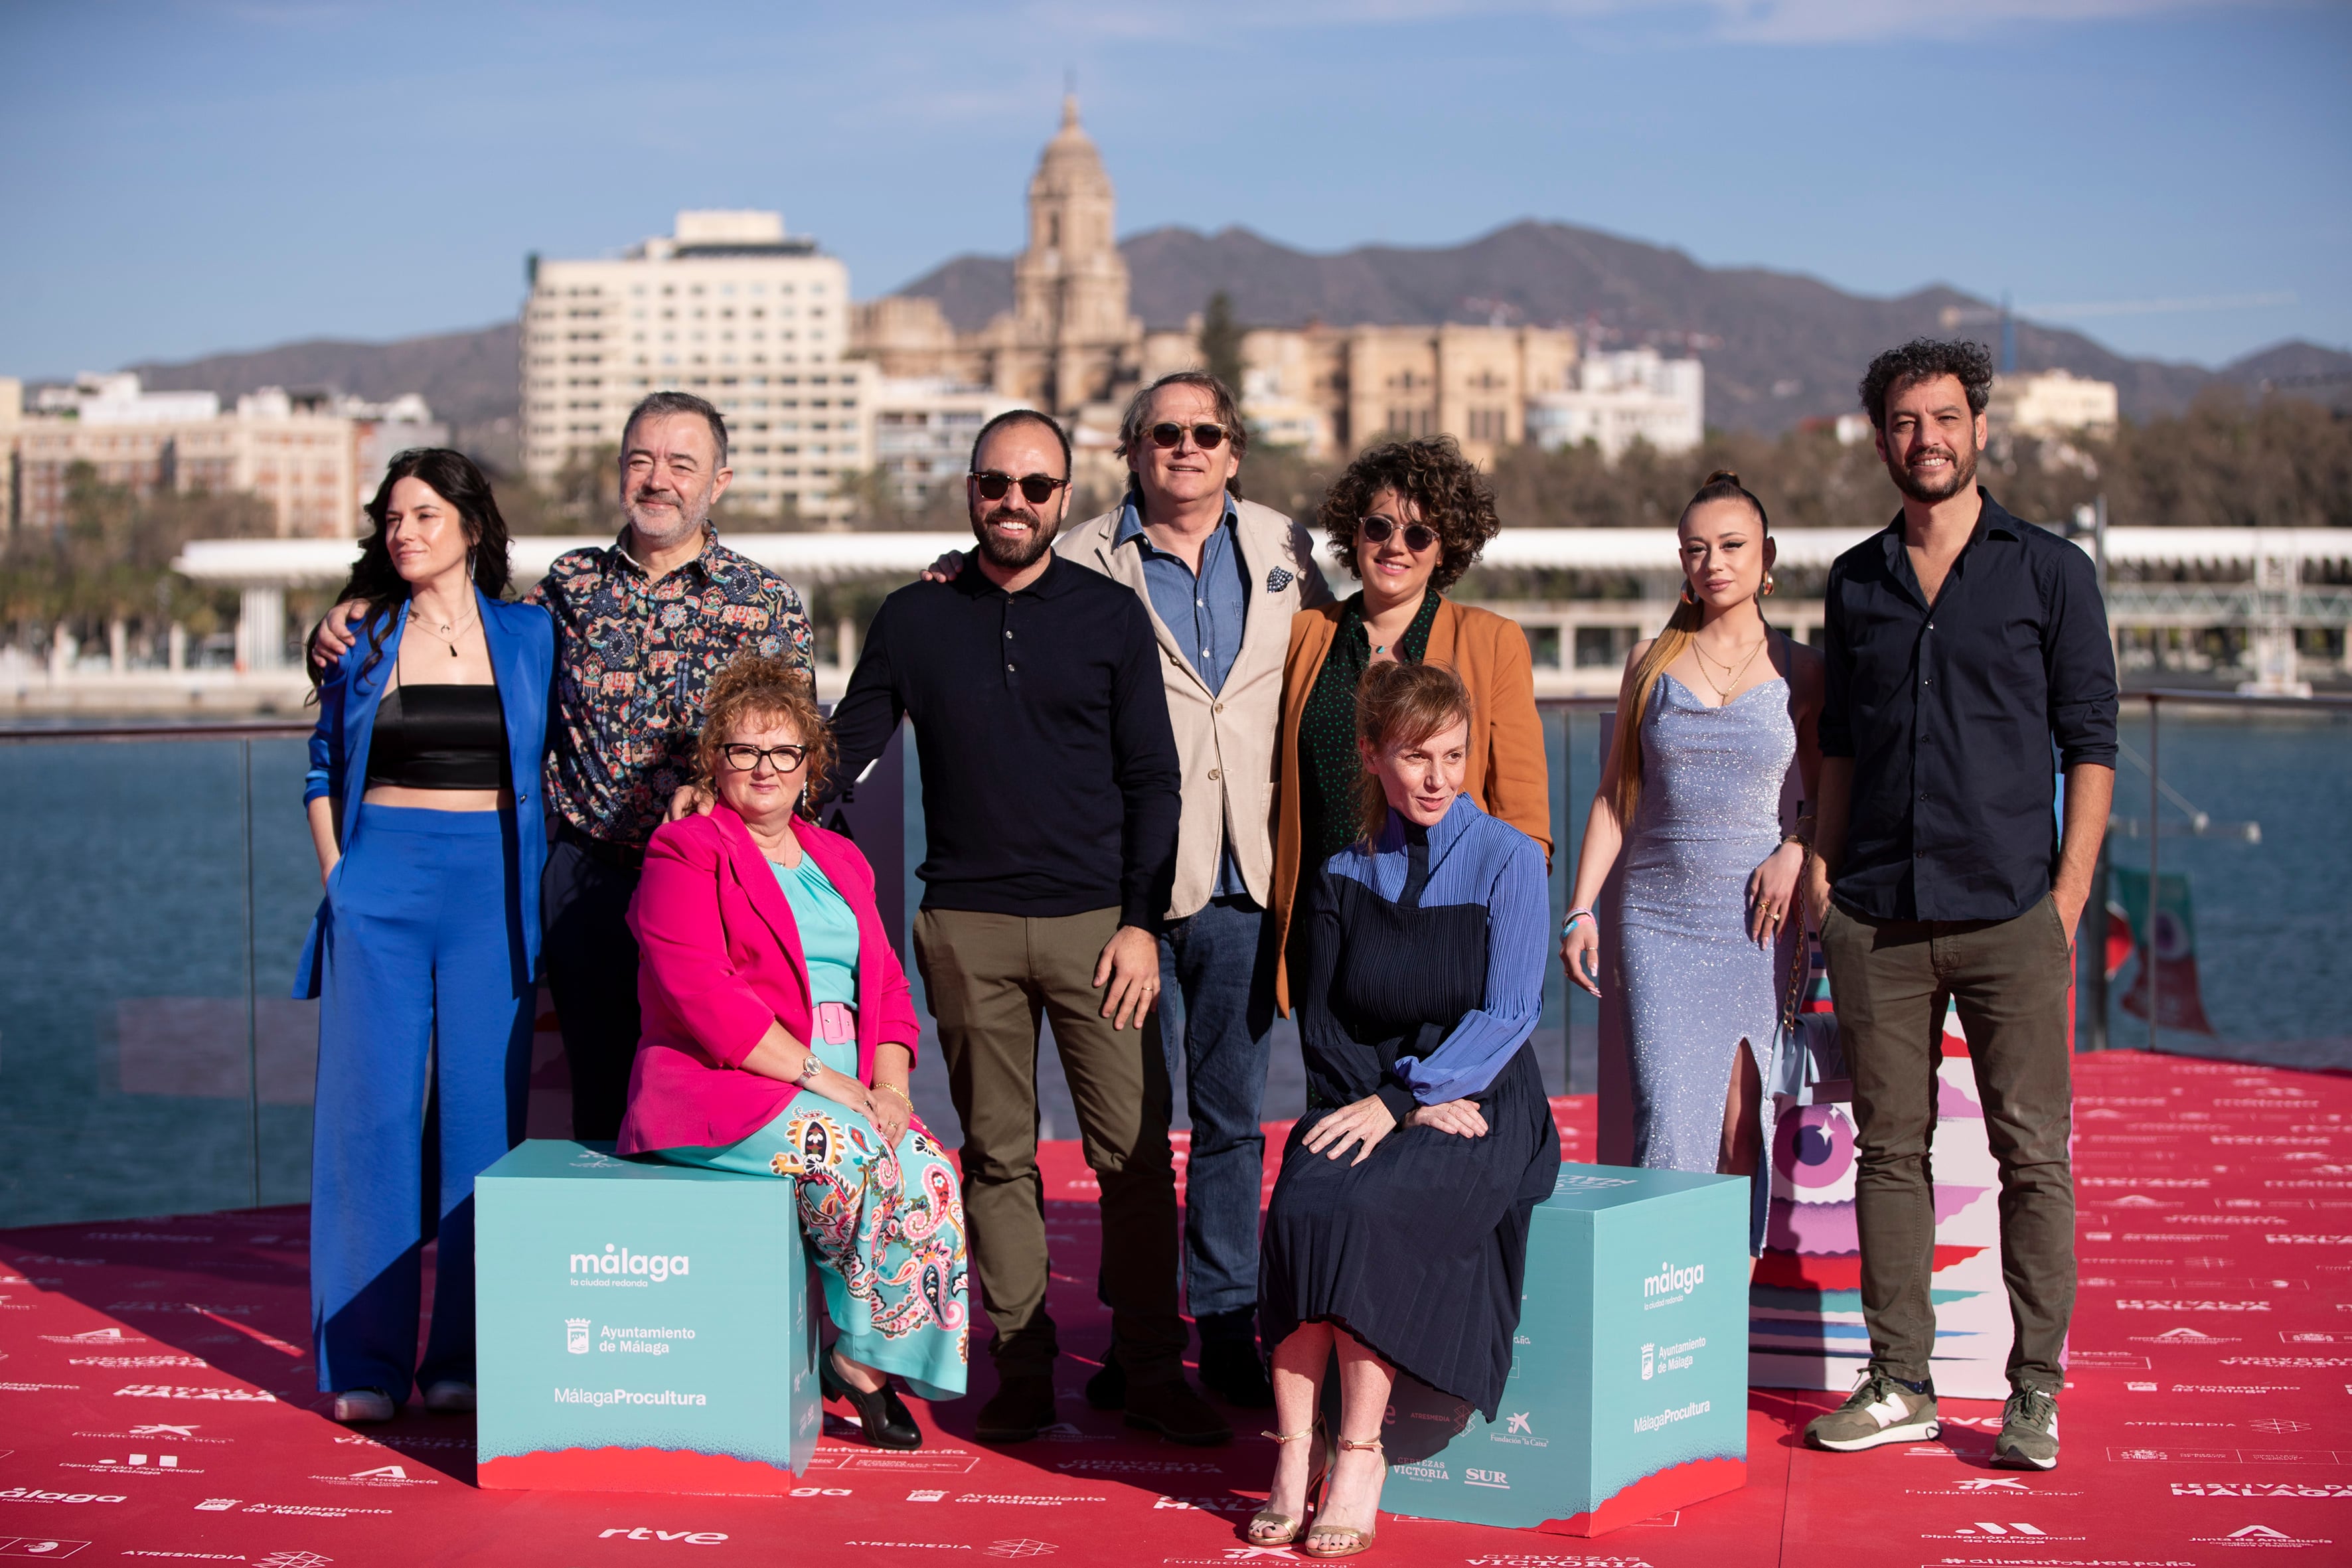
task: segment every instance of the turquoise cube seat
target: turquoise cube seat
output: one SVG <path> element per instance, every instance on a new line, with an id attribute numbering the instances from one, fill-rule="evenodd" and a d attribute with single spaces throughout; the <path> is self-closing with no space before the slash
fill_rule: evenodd
<path id="1" fill-rule="evenodd" d="M 1400 1375 L 1383 1436 L 1391 1467 L 1382 1505 L 1397 1514 L 1591 1536 L 1744 1486 L 1747 1427 L 1748 1179 L 1573 1163 L 1562 1166 L 1552 1196 L 1533 1211 L 1520 1324 L 1498 1419 L 1491 1423 L 1462 1403 Z"/>
<path id="2" fill-rule="evenodd" d="M 611 1145 L 535 1139 L 510 1152 L 477 1180 L 478 1474 L 482 1487 L 677 1492 L 786 1492 L 807 1468 L 823 1425 L 814 1305 L 791 1182 L 614 1156 Z"/>

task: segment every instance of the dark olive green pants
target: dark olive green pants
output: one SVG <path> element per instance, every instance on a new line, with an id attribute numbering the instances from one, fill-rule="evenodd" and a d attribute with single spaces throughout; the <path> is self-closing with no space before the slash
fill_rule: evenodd
<path id="1" fill-rule="evenodd" d="M 973 1270 L 995 1333 L 992 1354 L 1002 1378 L 1047 1373 L 1059 1347 L 1047 1310 L 1048 1247 L 1037 1148 L 1036 1062 L 1041 1018 L 1050 1020 L 1076 1110 L 1085 1159 L 1098 1181 L 1101 1244 L 1097 1295 L 1112 1311 L 1113 1344 L 1132 1384 L 1180 1378 L 1187 1332 L 1178 1307 L 1179 1229 L 1169 1128 L 1171 1095 L 1156 1013 L 1121 1031 L 1099 1015 L 1106 993 L 1091 984 L 1101 952 L 1118 926 L 1117 909 L 1049 919 L 925 908 L 914 922 L 915 947 L 965 1138 L 960 1154 Z"/>
<path id="2" fill-rule="evenodd" d="M 1874 921 L 1832 907 L 1822 936 L 1853 1089 L 1861 1298 L 1875 1369 L 1913 1383 L 1930 1378 L 1936 1324 L 1930 1292 L 1935 1226 L 1930 1147 L 1937 1119 L 1937 1077 L 1947 1003 L 1955 1006 L 1965 1032 L 1990 1146 L 1999 1166 L 2001 1262 L 2015 1331 L 2007 1371 L 2012 1385 L 2057 1393 L 2063 1382 L 2060 1361 L 2074 1296 L 2074 1198 L 2070 1164 L 2071 1075 L 2066 1014 L 2072 963 L 2068 941 L 2053 901 L 2048 898 L 2013 920 L 1985 922 Z"/>

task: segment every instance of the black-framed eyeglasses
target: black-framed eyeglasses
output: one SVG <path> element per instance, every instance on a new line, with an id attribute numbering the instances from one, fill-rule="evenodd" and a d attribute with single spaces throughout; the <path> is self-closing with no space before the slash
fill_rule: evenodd
<path id="1" fill-rule="evenodd" d="M 973 471 L 970 476 L 982 498 L 991 501 L 1003 500 L 1016 482 L 1024 500 L 1033 505 L 1044 505 L 1056 490 L 1069 484 L 1070 480 L 1040 474 L 1032 474 L 1017 478 L 998 470 Z"/>
<path id="2" fill-rule="evenodd" d="M 1172 422 L 1161 422 L 1150 426 L 1148 434 L 1156 446 L 1164 449 L 1173 449 L 1179 446 L 1186 435 L 1190 434 L 1196 447 L 1204 451 L 1213 451 L 1223 444 L 1229 433 L 1222 424 L 1204 422 L 1188 426 Z"/>
<path id="3" fill-rule="evenodd" d="M 805 745 L 785 745 L 770 748 L 761 748 L 744 743 L 730 743 L 721 748 L 721 754 L 730 770 L 748 773 L 754 771 L 764 759 L 777 773 L 788 773 L 802 768 L 810 750 Z"/>
<path id="4" fill-rule="evenodd" d="M 1438 540 L 1435 531 L 1424 524 L 1416 522 L 1403 525 L 1403 541 L 1408 550 L 1416 554 L 1426 551 Z M 1372 516 L 1360 520 L 1360 527 L 1365 540 L 1376 544 L 1387 542 L 1396 531 L 1398 525 L 1387 517 Z"/>

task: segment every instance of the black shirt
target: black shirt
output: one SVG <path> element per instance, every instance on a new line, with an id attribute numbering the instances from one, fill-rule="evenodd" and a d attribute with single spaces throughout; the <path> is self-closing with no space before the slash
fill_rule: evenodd
<path id="1" fill-rule="evenodd" d="M 1878 919 L 1992 921 L 2020 916 L 2050 892 L 2058 850 L 2053 744 L 2058 770 L 2081 763 L 2115 765 L 2118 686 L 2094 563 L 2077 545 L 2013 517 L 1980 488 L 1981 517 L 1929 608 L 1906 551 L 1903 518 L 1838 557 L 1825 589 L 1826 695 L 1818 730 L 1822 755 L 1854 759 L 1849 827 L 1833 895 L 1850 912 Z"/>
<path id="2" fill-rule="evenodd" d="M 1055 557 L 1034 584 L 1008 595 L 970 561 L 953 583 L 919 582 L 891 594 L 876 616 L 850 683 L 832 717 L 845 784 L 884 750 L 904 714 L 913 718 L 928 829 L 924 907 L 1041 917 L 1066 916 L 1117 905 L 1123 923 L 1155 931 L 1171 894 L 1180 809 L 1180 765 L 1167 710 L 1157 644 L 1140 597 L 1124 586 Z"/>

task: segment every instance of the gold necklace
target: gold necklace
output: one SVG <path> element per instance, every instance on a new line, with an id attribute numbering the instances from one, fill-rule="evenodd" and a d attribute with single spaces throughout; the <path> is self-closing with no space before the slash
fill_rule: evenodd
<path id="1" fill-rule="evenodd" d="M 1699 653 L 1702 659 L 1701 672 L 1704 679 L 1717 691 L 1719 700 L 1715 710 L 1719 711 L 1731 700 L 1731 688 L 1736 688 L 1748 668 L 1769 638 L 1769 630 L 1756 643 L 1736 668 L 1725 661 L 1715 659 L 1701 649 L 1695 636 L 1691 645 L 1694 651 Z M 1718 685 L 1706 667 L 1708 663 L 1721 664 L 1729 675 L 1728 686 Z"/>
<path id="2" fill-rule="evenodd" d="M 408 610 L 408 618 L 411 624 L 422 628 L 446 645 L 453 660 L 460 657 L 457 640 L 471 629 L 478 616 L 469 616 L 461 625 L 437 625 L 421 617 L 412 601 Z"/>

